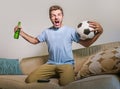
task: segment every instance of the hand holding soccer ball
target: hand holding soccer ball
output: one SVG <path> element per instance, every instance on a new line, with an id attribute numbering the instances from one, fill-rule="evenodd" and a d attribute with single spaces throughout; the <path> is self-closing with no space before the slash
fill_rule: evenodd
<path id="1" fill-rule="evenodd" d="M 77 31 L 80 36 L 80 39 L 84 40 L 88 39 L 92 39 L 95 35 L 95 31 L 96 33 L 95 29 L 89 26 L 89 21 L 85 21 L 81 22 L 78 26 L 78 27 Z"/>

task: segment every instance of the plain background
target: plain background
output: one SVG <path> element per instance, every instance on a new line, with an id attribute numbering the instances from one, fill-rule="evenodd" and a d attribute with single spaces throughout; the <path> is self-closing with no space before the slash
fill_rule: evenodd
<path id="1" fill-rule="evenodd" d="M 93 44 L 92 45 L 100 44 L 110 42 L 116 41 L 120 41 L 120 0 L 0 0 L 0 57 L 9 58 L 17 58 L 22 59 L 20 58 L 35 56 L 44 55 L 48 54 L 47 47 L 45 43 L 43 43 L 35 45 L 31 44 L 26 41 L 21 37 L 17 40 L 13 38 L 14 32 L 13 30 L 16 25 L 17 25 L 18 21 L 21 21 L 22 22 L 22 26 L 25 32 L 31 35 L 36 37 L 39 34 L 46 28 L 51 26 L 51 23 L 49 19 L 48 10 L 51 5 L 55 5 L 55 4 L 59 5 L 63 8 L 65 16 L 64 17 L 64 24 L 70 26 L 74 28 L 76 28 L 78 24 L 82 21 L 87 20 L 93 20 L 98 22 L 103 26 L 104 30 L 104 32 L 98 40 Z M 79 44 L 75 43 L 73 43 L 73 49 L 77 49 L 82 47 L 84 47 Z"/>

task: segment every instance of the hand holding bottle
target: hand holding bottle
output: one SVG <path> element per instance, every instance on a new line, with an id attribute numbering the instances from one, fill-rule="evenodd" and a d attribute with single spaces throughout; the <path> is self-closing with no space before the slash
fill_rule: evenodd
<path id="1" fill-rule="evenodd" d="M 18 22 L 18 24 L 14 29 L 14 39 L 19 39 L 20 32 L 21 28 L 21 22 Z"/>

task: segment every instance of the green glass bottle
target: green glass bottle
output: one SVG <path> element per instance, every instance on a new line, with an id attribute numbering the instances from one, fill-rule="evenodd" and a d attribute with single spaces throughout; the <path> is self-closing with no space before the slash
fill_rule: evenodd
<path id="1" fill-rule="evenodd" d="M 20 31 L 21 22 L 18 22 L 18 28 L 14 34 L 14 39 L 19 39 Z"/>

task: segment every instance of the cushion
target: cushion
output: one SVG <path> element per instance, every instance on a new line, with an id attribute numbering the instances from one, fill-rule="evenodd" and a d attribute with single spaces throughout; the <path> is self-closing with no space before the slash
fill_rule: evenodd
<path id="1" fill-rule="evenodd" d="M 76 75 L 80 69 L 86 61 L 88 57 L 84 57 L 84 58 L 77 59 L 76 57 L 77 60 L 75 60 L 74 71 Z"/>
<path id="2" fill-rule="evenodd" d="M 12 59 L 4 58 L 0 58 L 0 74 L 3 75 L 17 75 L 22 74 L 21 70 L 19 66 L 19 60 L 17 59 Z"/>
<path id="3" fill-rule="evenodd" d="M 93 55 L 86 59 L 86 60 L 79 70 L 78 74 L 77 75 L 77 79 L 84 78 L 92 75 L 107 74 L 111 74 L 120 73 L 120 47 L 118 47 L 120 46 L 108 49 L 103 50 L 99 52 L 94 55 Z"/>

